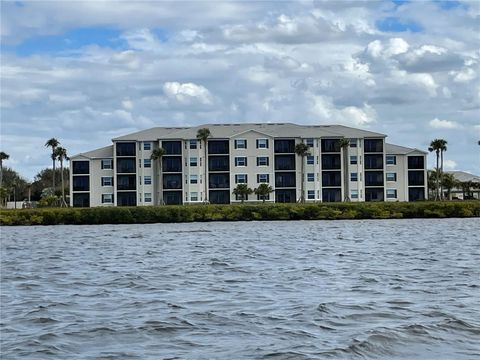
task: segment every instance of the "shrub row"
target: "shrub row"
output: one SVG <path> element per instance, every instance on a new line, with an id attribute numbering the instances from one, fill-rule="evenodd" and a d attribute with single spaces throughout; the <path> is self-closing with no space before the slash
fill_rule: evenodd
<path id="1" fill-rule="evenodd" d="M 323 220 L 346 219 L 380 219 L 403 218 L 438 218 L 461 217 L 480 217 L 480 201 L 466 201 L 462 202 L 370 203 L 272 204 L 212 205 L 130 207 L 76 208 L 22 209 L 0 211 L 0 225 L 46 225 L 69 224 L 119 224 L 142 223 L 162 223 L 220 221 L 282 220 Z"/>

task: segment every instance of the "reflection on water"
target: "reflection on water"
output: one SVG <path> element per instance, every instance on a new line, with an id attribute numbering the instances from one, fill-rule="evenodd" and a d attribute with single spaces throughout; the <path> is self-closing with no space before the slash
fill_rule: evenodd
<path id="1" fill-rule="evenodd" d="M 478 219 L 420 220 L 259 222 L 84 226 L 1 228 L 1 358 L 10 359 L 306 359 L 339 358 L 432 359 L 474 359 L 480 352 L 480 225 Z"/>

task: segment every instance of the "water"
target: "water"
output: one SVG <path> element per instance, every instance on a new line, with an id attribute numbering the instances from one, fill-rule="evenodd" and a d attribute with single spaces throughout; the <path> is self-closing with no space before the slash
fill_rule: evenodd
<path id="1" fill-rule="evenodd" d="M 473 219 L 418 220 L 259 222 L 84 226 L 18 227 L 1 228 L 1 359 L 322 359 L 326 358 L 437 359 L 478 359 L 480 352 L 480 221 Z"/>

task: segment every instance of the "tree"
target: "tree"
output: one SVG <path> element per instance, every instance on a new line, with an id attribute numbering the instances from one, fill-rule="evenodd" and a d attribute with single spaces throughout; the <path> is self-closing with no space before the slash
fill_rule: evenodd
<path id="1" fill-rule="evenodd" d="M 443 191 L 443 188 L 447 190 L 447 199 L 450 200 L 450 194 L 452 189 L 458 185 L 458 183 L 453 174 L 449 173 L 444 173 L 441 180 L 442 188 Z"/>
<path id="2" fill-rule="evenodd" d="M 53 162 L 53 172 L 52 183 L 52 187 L 54 190 L 56 189 L 55 184 L 55 172 L 56 158 L 55 151 L 58 146 L 59 145 L 60 145 L 59 141 L 55 138 L 51 138 L 45 143 L 45 147 L 51 147 L 52 151 L 51 158 Z"/>
<path id="3" fill-rule="evenodd" d="M 8 199 L 15 201 L 15 200 L 19 199 L 23 200 L 27 198 L 28 190 L 28 182 L 22 177 L 14 170 L 10 168 L 6 167 L 3 170 L 3 187 L 4 191 L 2 191 L 3 195 Z"/>
<path id="4" fill-rule="evenodd" d="M 428 170 L 428 176 L 427 180 L 429 195 L 429 199 L 436 199 L 437 187 L 437 181 L 439 174 L 436 169 L 432 169 L 434 170 Z"/>
<path id="5" fill-rule="evenodd" d="M 61 180 L 61 192 L 62 196 L 61 205 L 63 207 L 67 207 L 67 204 L 65 200 L 65 190 L 64 179 L 63 162 L 64 160 L 68 161 L 70 159 L 67 155 L 67 151 L 65 148 L 61 147 L 57 147 L 55 150 L 55 155 L 56 159 L 60 162 Z"/>
<path id="6" fill-rule="evenodd" d="M 156 197 L 155 202 L 156 200 L 156 205 L 163 203 L 163 191 L 162 187 L 163 182 L 162 173 L 162 159 L 166 152 L 164 148 L 155 148 L 157 149 L 153 149 L 150 158 L 153 161 L 157 164 L 159 177 L 159 185 L 160 189 L 159 193 L 160 195 Z M 162 201 L 159 200 L 162 199 Z"/>
<path id="7" fill-rule="evenodd" d="M 301 191 L 300 202 L 303 203 L 305 202 L 304 186 L 305 178 L 304 170 L 305 164 L 305 157 L 309 155 L 310 155 L 309 148 L 309 146 L 304 143 L 300 143 L 295 146 L 295 152 L 301 159 Z"/>
<path id="8" fill-rule="evenodd" d="M 430 153 L 431 152 L 435 151 L 436 155 L 436 171 L 438 176 L 436 178 L 436 187 L 435 200 L 439 200 L 439 194 L 440 186 L 439 186 L 441 174 L 440 171 L 440 154 L 441 150 L 444 145 L 445 140 L 439 139 L 435 139 L 433 140 L 432 140 L 428 149 Z"/>
<path id="9" fill-rule="evenodd" d="M 247 184 L 239 184 L 234 188 L 233 193 L 233 194 L 238 196 L 239 197 L 240 197 L 242 203 L 244 203 L 244 201 L 248 196 L 249 195 L 253 193 L 253 189 L 249 188 Z"/>
<path id="10" fill-rule="evenodd" d="M 350 194 L 349 185 L 349 176 L 348 165 L 349 161 L 348 154 L 348 149 L 350 145 L 350 140 L 346 138 L 342 138 L 339 143 L 341 148 L 342 148 L 343 164 L 344 172 L 344 193 L 345 191 L 344 201 L 346 202 L 350 201 L 349 192 Z"/>
<path id="11" fill-rule="evenodd" d="M 204 202 L 208 204 L 208 180 L 207 176 L 208 172 L 207 151 L 207 145 L 208 139 L 211 135 L 210 129 L 206 128 L 202 128 L 198 130 L 197 135 L 197 139 L 203 142 L 204 148 L 204 193 L 205 191 Z"/>
<path id="12" fill-rule="evenodd" d="M 273 192 L 273 188 L 266 183 L 262 183 L 258 186 L 259 187 L 254 189 L 254 193 L 259 196 L 262 200 L 263 204 L 265 202 L 266 198 L 269 194 Z"/>
<path id="13" fill-rule="evenodd" d="M 441 200 L 444 200 L 444 196 L 443 189 L 442 180 L 444 173 L 443 169 L 444 163 L 443 155 L 444 153 L 447 149 L 447 141 L 443 139 L 439 139 L 440 149 L 440 162 L 441 166 L 440 177 L 440 188 Z"/>
<path id="14" fill-rule="evenodd" d="M 50 189 L 52 196 L 61 195 L 61 191 L 57 189 L 54 193 L 52 186 L 53 172 L 53 168 L 46 168 L 37 173 L 31 186 L 32 196 L 32 201 L 39 201 L 42 196 L 42 192 L 46 189 Z M 68 168 L 64 168 L 62 174 L 59 169 L 55 169 L 55 177 L 58 178 L 63 175 L 65 182 L 65 193 L 68 194 L 69 192 L 69 176 L 70 172 Z"/>
<path id="15" fill-rule="evenodd" d="M 10 156 L 6 153 L 2 151 L 0 153 L 0 187 L 2 187 L 3 181 L 3 162 L 4 160 L 8 160 Z"/>

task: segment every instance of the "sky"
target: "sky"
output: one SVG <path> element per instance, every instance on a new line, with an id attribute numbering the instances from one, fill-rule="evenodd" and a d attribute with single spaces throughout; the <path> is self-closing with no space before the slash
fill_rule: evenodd
<path id="1" fill-rule="evenodd" d="M 301 124 L 341 124 L 388 134 L 387 142 L 426 150 L 433 138 L 446 138 L 445 168 L 480 173 L 480 49 L 480 1 L 274 1 L 174 1 L 1 1 L 0 149 L 11 156 L 5 163 L 30 180 L 42 169 L 51 165 L 50 152 L 44 145 L 49 138 L 56 137 L 71 155 L 108 145 L 114 137 L 155 126 L 192 126 L 205 123 L 290 122 Z M 428 167 L 434 167 L 435 157 L 429 154 Z"/>

